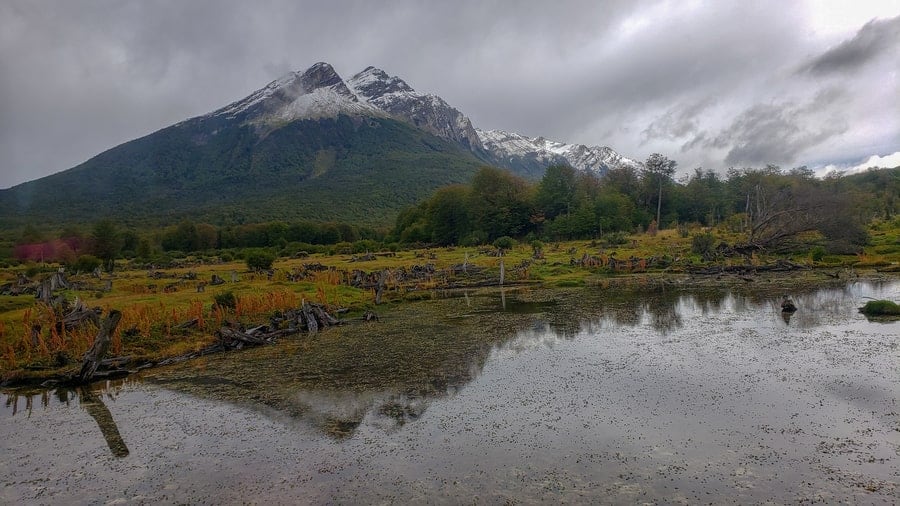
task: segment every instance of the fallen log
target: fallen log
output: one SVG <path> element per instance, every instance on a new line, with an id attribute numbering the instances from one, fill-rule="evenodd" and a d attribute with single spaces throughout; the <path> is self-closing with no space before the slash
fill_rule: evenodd
<path id="1" fill-rule="evenodd" d="M 692 274 L 707 275 L 730 274 L 736 274 L 747 275 L 766 272 L 784 272 L 800 270 L 804 270 L 808 267 L 791 262 L 787 260 L 782 259 L 773 263 L 764 265 L 736 265 L 720 266 L 698 267 L 688 267 L 687 271 Z"/>
<path id="2" fill-rule="evenodd" d="M 235 329 L 228 327 L 222 327 L 217 331 L 217 335 L 221 344 L 228 349 L 236 349 L 241 347 L 245 344 L 254 345 L 258 345 L 267 344 L 266 339 Z"/>
<path id="3" fill-rule="evenodd" d="M 274 344 L 279 338 L 300 333 L 305 330 L 315 333 L 321 328 L 344 323 L 331 316 L 323 305 L 304 301 L 301 307 L 288 310 L 276 317 L 273 316 L 271 325 L 262 325 L 245 330 L 232 326 L 225 326 L 216 331 L 217 341 L 203 349 L 153 362 L 126 356 L 104 358 L 110 345 L 111 337 L 121 317 L 121 312 L 114 310 L 99 324 L 100 330 L 91 348 L 85 353 L 81 370 L 76 376 L 69 373 L 46 378 L 40 384 L 45 387 L 57 385 L 78 386 L 93 380 L 114 378 L 128 375 L 150 367 L 169 365 L 212 354 L 249 347 Z M 34 346 L 40 346 L 40 324 L 35 324 L 32 337 L 35 341 Z M 189 320 L 180 326 L 189 327 L 198 324 L 193 320 Z M 287 323 L 287 328 L 279 328 L 281 323 Z M 338 309 L 338 314 L 347 311 Z M 7 383 L 2 386 L 8 386 L 14 383 Z"/>
<path id="4" fill-rule="evenodd" d="M 196 327 L 199 325 L 199 318 L 193 318 L 182 323 L 175 326 L 176 329 L 184 330 Z"/>
<path id="5" fill-rule="evenodd" d="M 99 328 L 100 326 L 100 316 L 102 313 L 102 308 L 88 308 L 80 299 L 76 299 L 74 306 L 57 324 L 58 331 L 64 328 L 67 332 L 89 321 Z"/>

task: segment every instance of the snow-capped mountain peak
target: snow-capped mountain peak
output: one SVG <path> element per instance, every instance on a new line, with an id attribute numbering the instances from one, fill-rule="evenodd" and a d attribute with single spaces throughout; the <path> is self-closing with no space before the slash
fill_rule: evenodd
<path id="1" fill-rule="evenodd" d="M 621 155 L 608 147 L 595 146 L 589 147 L 582 144 L 569 144 L 540 137 L 530 138 L 520 134 L 507 132 L 500 130 L 486 130 L 476 129 L 484 148 L 494 156 L 498 161 L 508 165 L 525 166 L 536 164 L 544 167 L 555 164 L 566 164 L 576 169 L 591 172 L 597 175 L 602 175 L 612 168 L 627 167 L 638 169 L 642 167 L 641 163 Z"/>
<path id="2" fill-rule="evenodd" d="M 389 114 L 437 136 L 455 141 L 473 150 L 478 150 L 482 148 L 479 138 L 469 119 L 458 110 L 452 107 L 437 95 L 419 93 L 398 77 L 389 75 L 381 69 L 370 66 L 347 81 L 348 87 L 362 99 Z"/>
<path id="3" fill-rule="evenodd" d="M 375 67 L 368 67 L 345 82 L 329 63 L 319 62 L 302 72 L 291 72 L 273 81 L 245 98 L 211 113 L 205 117 L 222 117 L 265 129 L 276 128 L 294 120 L 334 118 L 340 115 L 374 117 L 389 117 L 403 121 L 437 136 L 457 143 L 490 162 L 539 177 L 548 165 L 565 163 L 577 169 L 603 175 L 612 167 L 641 167 L 640 163 L 620 155 L 608 147 L 569 144 L 540 137 L 531 138 L 518 134 L 497 130 L 476 130 L 468 118 L 437 95 L 418 92 L 403 80 Z"/>
<path id="4" fill-rule="evenodd" d="M 355 115 L 380 115 L 380 110 L 357 97 L 329 64 L 320 62 L 303 72 L 291 72 L 273 81 L 244 99 L 211 113 L 212 116 L 223 116 L 234 118 L 242 116 L 245 121 L 255 124 L 279 123 L 299 119 L 313 119 L 325 117 L 335 117 L 340 114 Z"/>
<path id="5" fill-rule="evenodd" d="M 368 100 L 376 97 L 380 97 L 386 94 L 402 92 L 414 92 L 414 90 L 403 80 L 395 76 L 390 76 L 383 70 L 370 66 L 351 78 L 349 84 L 359 96 L 363 97 Z"/>

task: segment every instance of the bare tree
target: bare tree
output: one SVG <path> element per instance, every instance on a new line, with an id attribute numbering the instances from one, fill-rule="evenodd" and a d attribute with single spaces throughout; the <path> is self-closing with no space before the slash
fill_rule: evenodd
<path id="1" fill-rule="evenodd" d="M 860 245 L 866 241 L 866 235 L 852 209 L 852 199 L 844 193 L 832 191 L 813 179 L 800 177 L 796 174 L 787 175 L 771 172 L 747 174 L 757 180 L 747 189 L 746 206 L 748 221 L 747 243 L 736 247 L 738 251 L 746 254 L 754 250 L 785 250 L 801 241 L 805 233 L 818 231 L 830 240 L 838 240 Z"/>
<path id="2" fill-rule="evenodd" d="M 663 182 L 666 180 L 671 180 L 674 175 L 677 163 L 658 153 L 652 153 L 645 163 L 645 177 L 656 179 L 658 186 L 657 214 L 656 218 L 657 226 L 661 226 L 661 207 Z"/>

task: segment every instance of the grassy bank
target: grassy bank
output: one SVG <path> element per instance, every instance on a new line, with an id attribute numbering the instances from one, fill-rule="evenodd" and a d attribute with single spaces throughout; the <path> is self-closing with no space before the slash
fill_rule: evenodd
<path id="1" fill-rule="evenodd" d="M 519 244 L 499 256 L 493 247 L 422 249 L 370 255 L 321 255 L 278 259 L 269 273 L 249 272 L 245 263 L 204 261 L 189 257 L 171 266 L 156 268 L 124 264 L 112 276 L 68 275 L 69 288 L 54 294 L 71 304 L 77 299 L 89 307 L 122 311 L 123 317 L 113 337 L 110 355 L 128 357 L 132 362 L 158 360 L 199 350 L 215 342 L 215 331 L 230 321 L 248 326 L 267 322 L 275 312 L 298 307 L 303 300 L 349 310 L 345 317 L 352 320 L 370 309 L 382 315 L 405 301 L 434 297 L 437 290 L 499 285 L 502 266 L 504 285 L 614 289 L 618 286 L 696 285 L 758 282 L 760 287 L 770 284 L 816 283 L 871 272 L 897 273 L 900 253 L 894 232 L 875 230 L 872 245 L 859 255 L 835 256 L 807 253 L 790 256 L 717 257 L 707 261 L 692 251 L 692 238 L 675 230 L 629 237 L 624 244 L 611 245 L 592 240 L 545 244 Z M 61 313 L 27 295 L 0 296 L 0 381 L 45 378 L 76 369 L 98 330 L 89 322 L 66 331 L 60 324 Z M 789 262 L 797 271 L 762 276 L 752 273 L 779 260 Z M 2 270 L 0 283 L 17 283 L 25 268 Z M 377 285 L 384 285 L 380 306 L 375 304 Z M 35 283 L 48 274 L 38 273 L 29 278 Z M 723 274 L 712 276 L 698 274 L 718 271 Z M 209 283 L 218 277 L 223 284 Z"/>

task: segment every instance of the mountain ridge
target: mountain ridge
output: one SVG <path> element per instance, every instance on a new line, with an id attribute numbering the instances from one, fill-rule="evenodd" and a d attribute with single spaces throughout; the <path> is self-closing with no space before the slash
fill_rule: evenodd
<path id="1" fill-rule="evenodd" d="M 402 120 L 437 136 L 456 142 L 485 160 L 533 176 L 539 176 L 544 167 L 555 164 L 568 164 L 574 168 L 601 176 L 611 168 L 619 167 L 640 168 L 642 163 L 623 156 L 607 146 L 590 146 L 553 141 L 540 137 L 529 138 L 523 135 L 502 130 L 483 130 L 475 127 L 467 116 L 435 94 L 418 92 L 402 79 L 371 65 L 344 81 L 329 63 L 318 62 L 304 72 L 290 72 L 243 99 L 206 115 L 238 117 L 245 112 L 255 124 L 278 123 L 299 119 L 314 119 L 342 114 L 355 115 L 385 115 Z"/>
<path id="2" fill-rule="evenodd" d="M 550 163 L 566 163 L 599 174 L 617 160 L 631 161 L 606 148 L 571 145 L 533 138 L 528 146 L 519 134 L 506 134 L 519 143 L 515 150 L 474 127 L 470 119 L 437 95 L 418 92 L 403 80 L 371 66 L 345 81 L 328 63 L 320 62 L 303 71 L 290 72 L 237 101 L 203 115 L 190 118 L 105 151 L 70 169 L 0 191 L 0 225 L 39 221 L 77 222 L 113 215 L 164 222 L 195 216 L 219 223 L 278 218 L 362 221 L 368 224 L 388 223 L 403 206 L 409 205 L 443 185 L 468 181 L 479 165 L 496 164 L 536 179 Z"/>

